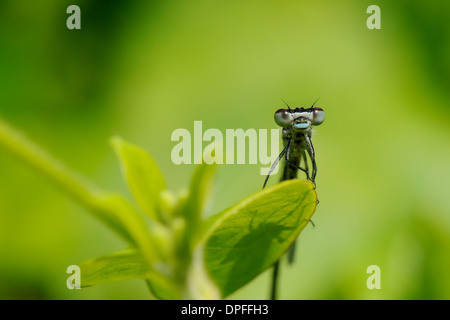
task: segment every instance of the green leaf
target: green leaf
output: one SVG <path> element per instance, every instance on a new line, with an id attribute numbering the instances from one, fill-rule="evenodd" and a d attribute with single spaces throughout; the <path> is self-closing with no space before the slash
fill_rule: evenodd
<path id="1" fill-rule="evenodd" d="M 81 283 L 82 287 L 87 287 L 103 283 L 133 279 L 145 279 L 152 275 L 154 272 L 149 269 L 141 255 L 136 249 L 128 249 L 106 256 L 92 259 L 80 264 L 81 274 Z"/>
<path id="2" fill-rule="evenodd" d="M 216 284 L 224 297 L 243 286 L 272 265 L 283 255 L 309 221 L 316 208 L 317 195 L 311 182 L 296 179 L 282 182 L 272 187 L 263 190 L 241 201 L 231 208 L 226 210 L 215 220 L 206 237 L 204 245 L 204 260 L 206 269 L 212 279 Z"/>
<path id="3" fill-rule="evenodd" d="M 196 214 L 201 215 L 203 212 L 211 196 L 213 190 L 217 165 L 213 164 L 207 164 L 203 163 L 197 167 L 192 178 L 189 191 L 188 201 L 192 207 L 192 211 L 196 212 Z"/>
<path id="4" fill-rule="evenodd" d="M 132 244 L 139 248 L 151 267 L 153 262 L 159 260 L 159 255 L 158 253 L 152 237 L 142 216 L 136 211 L 134 207 L 121 196 L 114 194 L 107 194 L 99 196 L 94 210 L 99 213 L 103 220 L 107 221 L 118 230 L 122 231 Z"/>
<path id="5" fill-rule="evenodd" d="M 153 269 L 149 268 L 141 254 L 136 249 L 128 249 L 106 256 L 92 259 L 85 262 L 80 265 L 81 275 L 81 287 L 87 287 L 103 283 L 121 281 L 133 279 L 142 279 L 146 280 L 155 295 L 161 299 L 179 299 L 180 295 L 177 293 L 177 289 L 167 277 Z"/>
<path id="6" fill-rule="evenodd" d="M 166 184 L 163 176 L 154 160 L 146 151 L 139 147 L 131 144 L 118 137 L 112 137 L 111 143 L 120 160 L 123 174 L 134 197 L 141 208 L 149 217 L 157 221 L 165 223 L 167 219 L 163 216 L 163 210 L 161 202 L 161 192 L 166 189 Z"/>

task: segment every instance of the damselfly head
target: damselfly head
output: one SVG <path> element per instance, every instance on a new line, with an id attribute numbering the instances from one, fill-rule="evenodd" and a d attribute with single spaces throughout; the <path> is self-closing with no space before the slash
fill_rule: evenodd
<path id="1" fill-rule="evenodd" d="M 284 128 L 292 126 L 299 129 L 306 129 L 311 125 L 316 126 L 322 124 L 324 120 L 325 116 L 324 110 L 318 107 L 311 107 L 306 109 L 305 108 L 287 109 L 280 109 L 276 111 L 274 117 L 275 121 L 279 126 Z"/>

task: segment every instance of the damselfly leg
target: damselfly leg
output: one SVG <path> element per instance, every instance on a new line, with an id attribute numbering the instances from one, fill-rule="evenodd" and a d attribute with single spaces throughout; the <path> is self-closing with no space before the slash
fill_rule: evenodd
<path id="1" fill-rule="evenodd" d="M 305 137 L 307 144 L 307 151 L 309 154 L 312 164 L 313 168 L 312 169 L 312 177 L 311 181 L 314 183 L 314 187 L 316 187 L 315 183 L 315 179 L 317 172 L 317 168 L 315 158 L 315 153 L 313 145 L 309 136 L 305 135 Z"/>
<path id="2" fill-rule="evenodd" d="M 286 146 L 282 151 L 274 162 L 269 170 L 269 172 L 266 177 L 263 185 L 262 189 L 264 189 L 271 174 L 274 170 L 275 168 L 278 164 L 280 160 L 283 156 L 285 153 L 288 146 Z"/>
<path id="3" fill-rule="evenodd" d="M 306 136 L 305 140 L 307 146 L 300 153 L 300 159 L 299 163 L 303 162 L 305 167 L 304 168 L 290 161 L 290 154 L 291 149 L 292 139 L 288 139 L 286 145 L 282 151 L 272 165 L 264 181 L 262 189 L 264 189 L 267 183 L 270 176 L 279 162 L 283 157 L 286 163 L 285 166 L 291 167 L 291 169 L 283 169 L 286 171 L 295 171 L 299 170 L 305 173 L 306 179 L 310 181 L 314 184 L 314 188 L 316 188 L 315 179 L 317 172 L 314 149 L 311 142 L 310 138 Z M 309 155 L 311 163 L 312 163 L 313 169 L 310 176 L 307 154 Z M 281 180 L 282 181 L 290 179 L 284 176 Z"/>

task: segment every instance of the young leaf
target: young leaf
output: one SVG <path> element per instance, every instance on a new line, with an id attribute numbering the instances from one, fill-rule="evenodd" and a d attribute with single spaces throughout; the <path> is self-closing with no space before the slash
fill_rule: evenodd
<path id="1" fill-rule="evenodd" d="M 132 279 L 143 279 L 147 281 L 153 292 L 158 298 L 167 299 L 179 299 L 181 295 L 177 294 L 177 289 L 168 278 L 161 273 L 149 268 L 139 251 L 132 249 L 128 249 L 106 256 L 92 259 L 85 262 L 80 265 L 81 275 L 81 286 L 86 287 L 109 282 L 122 281 Z"/>
<path id="2" fill-rule="evenodd" d="M 194 242 L 198 237 L 194 235 L 199 235 L 198 229 L 200 222 L 201 216 L 210 197 L 213 189 L 216 170 L 217 166 L 214 164 L 209 165 L 204 163 L 197 166 L 192 178 L 188 195 L 183 210 L 183 214 L 186 219 L 187 225 L 187 230 L 189 233 L 189 238 Z"/>
<path id="3" fill-rule="evenodd" d="M 107 194 L 98 198 L 98 207 L 95 208 L 98 212 L 112 223 L 114 222 L 118 230 L 123 229 L 123 231 L 127 236 L 132 244 L 141 250 L 141 253 L 151 266 L 153 262 L 159 259 L 158 251 L 150 234 L 144 219 L 135 209 L 130 203 L 125 200 L 122 196 L 114 194 Z"/>
<path id="4" fill-rule="evenodd" d="M 151 218 L 157 221 L 165 223 L 167 222 L 162 213 L 161 199 L 160 195 L 162 191 L 166 189 L 166 184 L 163 176 L 155 162 L 147 152 L 139 147 L 131 144 L 118 137 L 112 137 L 111 143 L 120 160 L 122 169 L 124 176 L 133 195 L 139 205 L 146 214 Z"/>
<path id="5" fill-rule="evenodd" d="M 237 290 L 273 264 L 283 255 L 309 221 L 316 208 L 317 196 L 311 182 L 296 179 L 282 182 L 274 186 L 263 190 L 243 200 L 231 208 L 226 210 L 216 219 L 208 232 L 204 245 L 204 260 L 206 269 L 212 279 L 216 284 L 224 297 Z"/>
<path id="6" fill-rule="evenodd" d="M 133 279 L 145 279 L 155 273 L 146 264 L 140 253 L 134 249 L 127 249 L 125 250 L 102 257 L 92 259 L 80 264 L 81 274 L 81 283 L 82 287 L 87 287 L 103 283 Z"/>
<path id="7" fill-rule="evenodd" d="M 213 190 L 215 175 L 217 166 L 214 164 L 207 164 L 203 163 L 197 167 L 192 178 L 190 186 L 189 194 L 189 198 L 188 202 L 190 202 L 194 212 L 199 215 L 202 213 L 210 197 Z"/>

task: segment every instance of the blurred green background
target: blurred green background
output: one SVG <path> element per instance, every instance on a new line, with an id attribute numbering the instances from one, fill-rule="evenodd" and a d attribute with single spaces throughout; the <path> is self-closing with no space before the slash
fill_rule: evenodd
<path id="1" fill-rule="evenodd" d="M 276 129 L 272 113 L 283 105 L 283 98 L 293 107 L 308 107 L 319 97 L 318 105 L 326 111 L 326 119 L 313 138 L 318 161 L 317 191 L 321 201 L 313 218 L 316 228 L 310 225 L 301 233 L 295 265 L 289 266 L 283 261 L 280 283 L 280 299 L 450 299 L 450 126 L 450 2 L 396 1 L 153 1 L 48 1 L 1 0 L 0 5 L 0 116 L 68 165 L 105 189 L 119 191 L 132 198 L 121 177 L 118 162 L 107 141 L 111 135 L 117 134 L 149 151 L 162 169 L 172 190 L 187 188 L 193 165 L 174 165 L 171 161 L 171 134 L 177 127 L 192 130 L 194 120 L 203 120 L 203 129 Z M 35 172 L 0 150 L 0 299 L 149 299 L 150 295 L 143 281 L 134 280 L 77 290 L 66 289 L 67 266 L 122 249 L 127 245 L 94 218 Z M 219 170 L 211 213 L 218 212 L 260 189 L 265 178 L 259 174 L 260 165 L 222 165 Z M 230 297 L 236 299 L 264 299 L 268 297 L 270 273 L 266 272 Z M 68 30 L 66 8 L 76 3 L 81 7 L 82 30 Z M 373 3 L 381 7 L 381 30 L 368 30 L 366 8 Z M 381 290 L 368 290 L 366 267 L 374 264 L 381 268 Z"/>

